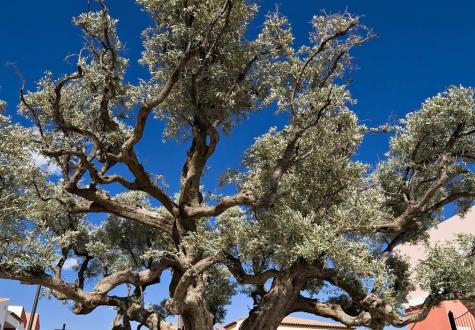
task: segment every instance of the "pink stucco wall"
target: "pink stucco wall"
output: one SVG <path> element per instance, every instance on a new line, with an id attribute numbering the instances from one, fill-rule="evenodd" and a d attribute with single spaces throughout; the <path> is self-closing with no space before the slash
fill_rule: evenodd
<path id="1" fill-rule="evenodd" d="M 471 208 L 464 218 L 458 216 L 454 216 L 446 220 L 428 231 L 429 237 L 429 241 L 431 245 L 439 244 L 453 241 L 460 234 L 475 234 L 475 207 Z M 396 247 L 396 252 L 407 257 L 414 268 L 419 262 L 419 261 L 425 259 L 426 255 L 424 245 L 422 243 L 414 245 L 403 245 L 397 248 Z M 428 294 L 419 288 L 409 295 L 409 306 L 415 306 L 421 304 L 427 295 Z"/>

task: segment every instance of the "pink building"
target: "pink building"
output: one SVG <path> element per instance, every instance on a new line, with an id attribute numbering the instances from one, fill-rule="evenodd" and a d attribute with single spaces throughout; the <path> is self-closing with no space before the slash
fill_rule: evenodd
<path id="1" fill-rule="evenodd" d="M 475 207 L 472 207 L 465 217 L 454 216 L 450 218 L 428 231 L 430 245 L 448 243 L 455 240 L 459 234 L 475 234 Z M 408 326 L 408 330 L 451 330 L 448 318 L 448 312 L 451 311 L 456 317 L 467 313 L 468 309 L 459 301 L 445 301 L 435 308 L 433 308 L 425 320 Z M 396 252 L 407 257 L 413 267 L 418 266 L 416 265 L 427 256 L 426 251 L 423 244 L 408 245 L 397 247 Z M 413 313 L 418 311 L 419 307 L 427 296 L 429 294 L 420 288 L 418 288 L 409 294 L 409 305 L 406 309 L 406 313 Z M 469 327 L 461 326 L 460 329 L 467 330 L 475 330 L 475 327 Z"/>

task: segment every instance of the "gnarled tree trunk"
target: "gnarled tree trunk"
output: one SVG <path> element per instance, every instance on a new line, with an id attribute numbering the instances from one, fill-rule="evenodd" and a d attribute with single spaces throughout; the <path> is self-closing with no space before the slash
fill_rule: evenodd
<path id="1" fill-rule="evenodd" d="M 293 278 L 287 275 L 285 275 L 274 279 L 272 286 L 268 293 L 263 296 L 258 306 L 256 306 L 251 310 L 248 318 L 244 320 L 240 327 L 240 330 L 276 330 L 284 318 L 292 309 L 293 305 L 299 294 L 305 282 L 302 278 Z"/>
<path id="2" fill-rule="evenodd" d="M 184 303 L 184 309 L 181 315 L 183 320 L 184 330 L 213 330 L 213 315 L 209 312 L 205 297 L 205 281 L 202 277 L 198 277 L 193 285 L 189 287 Z"/>
<path id="3" fill-rule="evenodd" d="M 206 285 L 204 276 L 196 276 L 191 284 L 186 288 L 186 292 L 182 300 L 177 302 L 178 306 L 178 312 L 182 319 L 183 323 L 181 330 L 213 330 L 213 315 L 209 312 L 207 303 L 205 297 L 206 297 L 205 290 Z M 183 274 L 174 273 L 170 289 L 175 294 L 171 296 L 176 297 L 176 287 L 177 283 L 182 278 Z"/>

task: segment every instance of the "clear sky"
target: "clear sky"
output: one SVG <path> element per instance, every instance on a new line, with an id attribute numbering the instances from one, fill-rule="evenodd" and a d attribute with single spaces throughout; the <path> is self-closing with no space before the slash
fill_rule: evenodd
<path id="1" fill-rule="evenodd" d="M 420 0 L 379 1 L 372 0 L 279 0 L 279 11 L 288 16 L 292 24 L 297 45 L 306 42 L 312 16 L 324 9 L 328 12 L 340 12 L 346 9 L 352 13 L 364 15 L 363 23 L 373 28 L 379 36 L 355 51 L 354 56 L 358 69 L 352 72 L 353 82 L 350 89 L 359 103 L 352 108 L 369 127 L 400 118 L 408 112 L 416 110 L 422 101 L 453 84 L 458 85 L 475 86 L 475 0 Z M 14 62 L 28 81 L 27 87 L 31 87 L 46 69 L 58 75 L 75 69 L 63 59 L 68 55 L 75 53 L 82 47 L 81 33 L 70 24 L 71 18 L 87 8 L 87 0 L 24 0 L 20 1 L 2 1 L 0 13 L 0 98 L 8 102 L 7 112 L 13 116 L 18 99 L 19 80 L 7 63 Z M 239 125 L 232 136 L 223 139 L 214 158 L 210 162 L 210 173 L 204 178 L 204 182 L 214 193 L 216 180 L 223 168 L 238 167 L 243 150 L 272 125 L 282 126 L 283 119 L 276 116 L 269 110 L 251 116 L 251 120 Z M 161 143 L 160 123 L 153 123 L 147 127 L 145 139 L 139 147 L 139 154 L 144 160 L 146 167 L 165 176 L 172 190 L 176 189 L 179 172 L 185 156 L 185 146 L 173 142 Z M 119 35 L 126 44 L 126 54 L 131 60 L 127 78 L 134 83 L 140 77 L 146 77 L 145 70 L 136 63 L 141 50 L 140 31 L 151 22 L 132 0 L 109 0 L 111 14 L 119 19 Z M 73 316 L 67 307 L 53 300 L 41 299 L 39 307 L 43 330 L 50 330 L 61 327 L 64 322 L 70 330 L 95 330 L 108 329 L 112 319 L 112 311 L 106 308 L 98 309 L 88 316 Z M 0 296 L 11 298 L 12 303 L 24 305 L 30 309 L 35 288 L 8 281 L 0 280 Z M 387 147 L 387 136 L 373 136 L 366 139 L 357 156 L 361 160 L 374 163 L 383 158 Z M 234 303 L 229 309 L 228 322 L 245 315 L 250 305 L 248 300 L 241 296 L 234 299 Z M 274 1 L 262 1 L 262 13 L 275 8 Z M 250 35 L 255 34 L 263 19 L 259 16 L 251 28 Z M 162 288 L 155 288 L 149 295 L 149 299 L 159 296 Z"/>

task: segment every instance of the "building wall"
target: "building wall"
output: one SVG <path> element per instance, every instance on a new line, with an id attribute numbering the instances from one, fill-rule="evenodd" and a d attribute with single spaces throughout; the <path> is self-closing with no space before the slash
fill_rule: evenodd
<path id="1" fill-rule="evenodd" d="M 475 207 L 472 207 L 463 219 L 456 215 L 446 220 L 435 227 L 428 230 L 430 245 L 441 244 L 453 241 L 460 234 L 475 234 Z M 420 244 L 406 244 L 396 248 L 395 251 L 408 258 L 413 271 L 420 261 L 426 258 L 426 250 L 423 244 L 419 243 Z M 419 288 L 409 294 L 408 300 L 410 306 L 417 306 L 423 302 L 428 293 Z"/>
<path id="2" fill-rule="evenodd" d="M 0 330 L 25 330 L 27 326 L 27 317 L 29 317 L 22 306 L 13 306 L 9 305 L 10 300 L 7 298 L 0 298 Z M 40 325 L 39 316 L 40 315 L 36 314 L 32 330 L 40 330 Z"/>
<path id="3" fill-rule="evenodd" d="M 0 302 L 0 330 L 4 330 L 4 324 L 6 320 L 8 313 L 8 304 L 9 300 L 3 300 L 1 301 Z"/>
<path id="4" fill-rule="evenodd" d="M 26 327 L 26 316 L 25 311 L 23 306 L 10 305 L 9 307 L 8 305 L 8 311 L 12 314 L 12 313 L 16 315 L 20 320 L 21 321 L 19 321 L 11 315 L 10 316 L 10 320 L 13 320 L 9 323 L 17 325 L 16 326 L 15 330 L 24 330 Z"/>
<path id="5" fill-rule="evenodd" d="M 36 313 L 34 319 L 33 318 L 32 330 L 40 330 L 40 324 L 39 315 L 40 314 Z M 25 329 L 27 327 L 30 321 L 31 313 L 26 313 Z"/>
<path id="6" fill-rule="evenodd" d="M 446 220 L 437 226 L 428 230 L 429 238 L 429 244 L 432 245 L 449 243 L 455 239 L 460 234 L 475 234 L 475 207 L 472 207 L 463 219 L 458 216 L 454 216 Z M 449 310 L 453 312 L 455 316 L 461 315 L 468 310 L 460 301 L 444 301 L 439 306 L 432 309 L 426 319 L 420 322 L 408 325 L 407 330 L 451 330 L 448 315 Z M 424 245 L 422 243 L 413 245 L 407 244 L 397 248 L 395 251 L 408 258 L 414 275 L 415 275 L 415 268 L 421 260 L 425 259 L 427 255 Z M 409 305 L 408 307 L 421 305 L 429 293 L 417 287 L 416 290 L 410 293 L 408 297 Z"/>
<path id="7" fill-rule="evenodd" d="M 433 308 L 430 312 L 427 318 L 422 321 L 415 323 L 409 324 L 407 328 L 409 330 L 451 330 L 451 328 L 448 317 L 448 312 L 451 311 L 456 316 L 464 314 L 467 310 L 465 306 L 459 301 L 444 301 L 438 306 Z M 457 328 L 460 330 L 466 330 L 459 327 Z M 474 328 L 469 330 L 475 330 Z"/>

